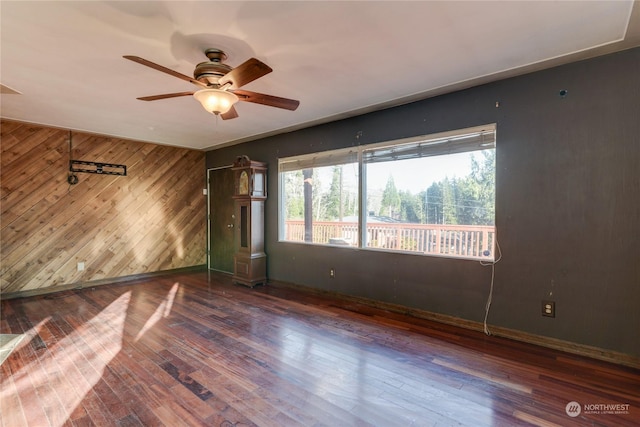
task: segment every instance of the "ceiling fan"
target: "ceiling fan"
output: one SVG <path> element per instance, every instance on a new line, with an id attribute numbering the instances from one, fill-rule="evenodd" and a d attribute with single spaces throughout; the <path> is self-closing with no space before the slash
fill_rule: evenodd
<path id="1" fill-rule="evenodd" d="M 243 86 L 273 71 L 270 67 L 256 58 L 252 58 L 233 68 L 223 62 L 227 57 L 224 51 L 214 48 L 204 50 L 208 60 L 196 65 L 193 78 L 157 64 L 137 56 L 125 55 L 124 58 L 179 78 L 200 87 L 198 91 L 171 93 L 136 98 L 145 101 L 150 101 L 192 95 L 198 100 L 207 111 L 220 116 L 225 120 L 239 117 L 234 105 L 238 101 L 250 102 L 295 111 L 299 105 L 299 101 L 240 89 Z"/>

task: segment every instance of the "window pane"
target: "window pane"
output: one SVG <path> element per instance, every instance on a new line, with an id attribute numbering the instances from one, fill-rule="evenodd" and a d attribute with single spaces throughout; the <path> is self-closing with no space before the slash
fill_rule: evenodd
<path id="1" fill-rule="evenodd" d="M 390 250 L 407 251 L 427 254 L 492 260 L 495 231 L 494 221 L 495 205 L 495 147 L 451 154 L 432 155 L 402 160 L 391 160 L 366 163 L 366 241 L 363 246 Z"/>
<path id="2" fill-rule="evenodd" d="M 304 169 L 290 170 L 294 161 L 288 160 L 281 163 L 280 181 L 281 185 L 281 219 L 280 236 L 281 240 L 312 243 L 357 246 L 358 242 L 358 164 L 353 162 L 329 166 L 311 167 Z"/>

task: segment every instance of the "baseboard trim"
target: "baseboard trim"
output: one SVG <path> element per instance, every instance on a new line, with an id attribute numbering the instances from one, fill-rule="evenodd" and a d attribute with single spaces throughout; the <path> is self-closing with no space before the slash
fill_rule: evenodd
<path id="1" fill-rule="evenodd" d="M 81 289 L 99 286 L 109 284 L 125 284 L 148 279 L 159 276 L 180 273 L 185 273 L 201 271 L 206 271 L 207 265 L 198 265 L 154 272 L 131 275 L 114 278 L 102 279 L 91 281 L 74 283 L 22 291 L 4 293 L 0 293 L 0 300 L 6 300 L 44 295 L 71 290 Z"/>
<path id="2" fill-rule="evenodd" d="M 640 369 L 640 358 L 635 356 L 610 350 L 539 335 L 489 324 L 488 328 L 492 335 L 556 350 L 575 355 L 586 357 L 633 368 Z M 476 331 L 484 333 L 484 323 L 459 318 L 452 316 L 375 300 L 363 297 L 353 296 L 291 283 L 269 280 L 269 284 L 297 289 L 306 292 L 329 296 L 344 301 L 362 304 L 396 313 Z"/>

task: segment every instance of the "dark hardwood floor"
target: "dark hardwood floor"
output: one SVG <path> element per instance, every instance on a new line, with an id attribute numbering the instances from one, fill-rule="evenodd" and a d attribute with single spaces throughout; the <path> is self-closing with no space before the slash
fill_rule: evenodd
<path id="1" fill-rule="evenodd" d="M 625 426 L 640 425 L 640 371 L 385 311 L 273 284 L 252 289 L 230 284 L 230 276 L 202 273 L 168 275 L 134 283 L 98 287 L 1 302 L 0 334 L 27 334 L 18 347 L 1 366 L 1 426 L 33 426 L 253 426 L 513 426 L 517 425 L 566 426 Z M 567 405 L 573 401 L 580 403 L 581 414 L 573 418 L 567 414 Z"/>

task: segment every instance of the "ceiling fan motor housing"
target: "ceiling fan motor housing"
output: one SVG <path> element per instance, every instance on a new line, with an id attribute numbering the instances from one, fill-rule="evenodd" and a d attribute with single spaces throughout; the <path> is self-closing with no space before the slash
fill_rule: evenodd
<path id="1" fill-rule="evenodd" d="M 197 80 L 207 84 L 217 84 L 219 78 L 223 76 L 233 69 L 227 65 L 218 62 L 214 62 L 206 61 L 208 62 L 199 63 L 196 67 L 194 71 L 194 78 Z"/>
<path id="2" fill-rule="evenodd" d="M 194 78 L 197 80 L 207 84 L 216 85 L 220 78 L 232 70 L 232 68 L 221 62 L 227 58 L 227 56 L 223 51 L 213 48 L 205 50 L 205 54 L 209 60 L 198 64 L 194 70 Z"/>

